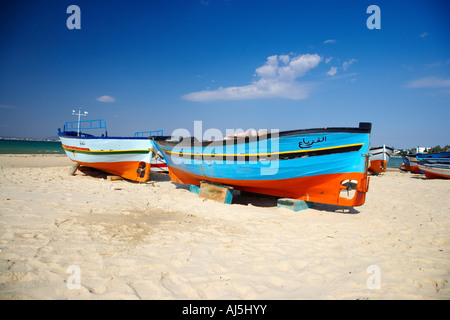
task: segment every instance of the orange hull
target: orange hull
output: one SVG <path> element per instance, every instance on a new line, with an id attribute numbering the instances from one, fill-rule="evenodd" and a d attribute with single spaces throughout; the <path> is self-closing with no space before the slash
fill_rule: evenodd
<path id="1" fill-rule="evenodd" d="M 74 161 L 83 166 L 94 168 L 103 171 L 116 175 L 120 176 L 126 179 L 141 182 L 147 181 L 149 179 L 150 169 L 150 164 L 145 162 L 132 161 L 116 162 L 102 162 L 90 163 L 78 161 Z"/>
<path id="2" fill-rule="evenodd" d="M 434 168 L 430 168 L 423 166 L 421 166 L 420 169 L 424 172 L 426 177 L 428 178 L 435 179 L 435 178 L 439 179 L 446 178 L 444 179 L 449 179 L 450 177 L 450 170 L 448 169 Z"/>
<path id="3" fill-rule="evenodd" d="M 416 164 L 410 164 L 410 172 L 413 173 L 421 173 L 421 172 L 418 165 Z"/>
<path id="4" fill-rule="evenodd" d="M 365 200 L 365 194 L 368 190 L 369 181 L 366 174 L 357 172 L 351 173 L 326 174 L 318 176 L 305 177 L 276 180 L 243 180 L 208 178 L 188 173 L 169 166 L 169 173 L 172 181 L 176 183 L 181 183 L 195 185 L 200 185 L 200 181 L 207 181 L 219 183 L 231 186 L 238 190 L 271 195 L 327 204 L 347 206 L 359 206 L 364 204 Z M 357 181 L 357 187 L 354 196 L 350 199 L 342 195 L 342 191 L 346 194 L 346 187 L 341 184 L 346 180 L 352 180 Z"/>
<path id="5" fill-rule="evenodd" d="M 368 169 L 368 170 L 372 172 L 377 173 L 385 172 L 386 170 L 387 161 L 385 160 L 370 160 L 370 165 Z"/>
<path id="6" fill-rule="evenodd" d="M 439 178 L 437 179 L 446 178 L 446 179 L 450 178 L 450 177 L 447 173 L 447 175 L 443 174 L 439 174 L 424 170 L 425 176 L 428 178 Z"/>

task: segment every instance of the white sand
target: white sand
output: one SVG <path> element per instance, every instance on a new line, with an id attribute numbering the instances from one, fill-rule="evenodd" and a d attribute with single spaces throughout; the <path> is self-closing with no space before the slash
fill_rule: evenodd
<path id="1" fill-rule="evenodd" d="M 298 212 L 276 208 L 276 198 L 254 195 L 241 195 L 230 205 L 204 200 L 189 192 L 186 186 L 171 184 L 168 175 L 153 174 L 154 181 L 143 184 L 121 181 L 102 180 L 103 174 L 90 170 L 78 171 L 74 177 L 67 174 L 72 163 L 64 156 L 0 155 L 0 299 L 449 299 L 450 257 L 450 180 L 428 180 L 420 176 L 394 170 L 372 178 L 366 203 L 360 207 L 345 210 L 325 205 Z M 80 288 L 76 288 L 77 273 L 79 269 Z M 373 279 L 380 279 L 378 289 Z"/>

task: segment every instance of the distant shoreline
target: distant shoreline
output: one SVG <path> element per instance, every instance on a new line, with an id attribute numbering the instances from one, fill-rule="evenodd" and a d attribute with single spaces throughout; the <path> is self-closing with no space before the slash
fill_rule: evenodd
<path id="1" fill-rule="evenodd" d="M 58 142 L 61 140 L 57 139 L 51 139 L 33 138 L 23 138 L 5 137 L 0 137 L 0 140 L 4 140 L 21 141 L 34 141 L 51 142 Z"/>

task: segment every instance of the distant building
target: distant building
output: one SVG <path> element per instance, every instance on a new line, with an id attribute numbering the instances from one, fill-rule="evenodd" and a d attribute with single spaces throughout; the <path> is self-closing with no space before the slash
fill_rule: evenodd
<path id="1" fill-rule="evenodd" d="M 422 153 L 427 152 L 432 148 L 427 147 L 429 148 L 425 147 L 417 147 L 416 149 L 416 153 Z"/>

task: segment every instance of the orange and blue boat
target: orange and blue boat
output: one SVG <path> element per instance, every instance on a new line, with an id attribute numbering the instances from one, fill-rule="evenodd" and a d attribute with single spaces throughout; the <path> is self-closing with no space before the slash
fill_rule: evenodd
<path id="1" fill-rule="evenodd" d="M 406 154 L 400 154 L 401 158 L 402 156 L 403 162 L 400 167 L 400 169 L 406 171 L 410 171 L 410 163 L 409 159 Z"/>
<path id="2" fill-rule="evenodd" d="M 228 139 L 200 141 L 193 137 L 179 137 L 157 136 L 152 138 L 156 147 L 164 156 L 172 182 L 199 186 L 204 181 L 226 185 L 238 190 L 321 203 L 344 206 L 359 206 L 364 204 L 369 184 L 368 169 L 371 123 L 360 123 L 359 127 L 345 128 L 331 128 L 304 129 L 280 132 L 267 132 L 243 137 L 237 136 Z"/>
<path id="3" fill-rule="evenodd" d="M 450 158 L 450 152 L 446 151 L 448 152 L 430 153 L 424 153 L 408 154 L 407 157 L 409 161 L 410 167 L 410 172 L 413 173 L 423 173 L 419 167 L 419 162 L 422 160 L 428 159 L 445 158 Z"/>
<path id="4" fill-rule="evenodd" d="M 430 157 L 428 158 L 424 158 L 419 161 L 418 165 L 420 170 L 424 173 L 427 178 L 441 178 L 450 179 L 450 158 L 434 158 Z"/>
<path id="5" fill-rule="evenodd" d="M 106 128 L 106 122 L 102 119 L 78 121 L 65 122 L 63 130 L 58 129 L 58 134 L 64 150 L 67 156 L 73 161 L 80 165 L 93 168 L 134 181 L 143 182 L 149 180 L 150 171 L 167 171 L 167 166 L 162 156 L 159 158 L 157 153 L 154 149 L 154 145 L 152 140 L 152 136 L 157 135 L 162 135 L 162 130 L 140 132 L 136 132 L 133 137 L 109 137 Z M 98 135 L 87 133 L 87 130 L 100 130 L 104 133 Z"/>

